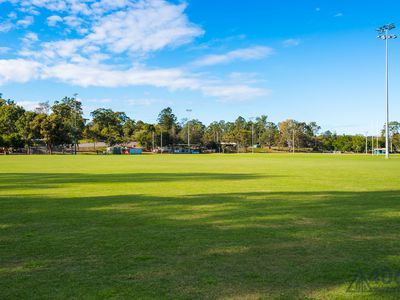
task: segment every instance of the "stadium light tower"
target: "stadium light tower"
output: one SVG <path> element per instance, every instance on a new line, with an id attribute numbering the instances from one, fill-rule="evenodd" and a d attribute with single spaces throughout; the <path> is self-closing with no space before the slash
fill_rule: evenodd
<path id="1" fill-rule="evenodd" d="M 388 80 L 389 82 L 388 63 L 388 40 L 391 39 L 395 39 L 398 37 L 395 35 L 391 35 L 390 36 L 389 31 L 395 28 L 395 25 L 392 23 L 385 25 L 378 28 L 377 30 L 379 34 L 377 38 L 384 40 L 385 40 L 386 50 L 386 116 L 385 133 L 386 159 L 390 158 L 389 157 L 389 85 Z"/>

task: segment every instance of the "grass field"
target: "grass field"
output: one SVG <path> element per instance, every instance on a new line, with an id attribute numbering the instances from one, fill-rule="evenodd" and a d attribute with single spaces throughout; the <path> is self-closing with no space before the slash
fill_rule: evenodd
<path id="1" fill-rule="evenodd" d="M 231 155 L 83 156 L 0 156 L 0 299 L 92 299 L 96 298 L 191 299 L 400 299 L 400 290 L 372 287 L 369 291 L 347 290 L 358 270 L 367 275 L 390 270 L 394 279 L 400 280 L 393 272 L 400 271 L 400 156 L 387 161 L 383 157 L 341 155 L 292 155 L 235 154 Z M 386 278 L 386 284 L 396 284 Z"/>

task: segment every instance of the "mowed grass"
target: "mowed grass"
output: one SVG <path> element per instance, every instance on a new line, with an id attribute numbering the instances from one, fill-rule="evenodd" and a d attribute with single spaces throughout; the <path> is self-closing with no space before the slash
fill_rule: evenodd
<path id="1" fill-rule="evenodd" d="M 362 293 L 346 291 L 359 269 L 366 273 L 376 269 L 400 270 L 400 156 L 387 161 L 382 157 L 342 155 L 262 154 L 231 155 L 60 156 L 0 156 L 0 299 L 271 299 L 399 299 L 400 293 L 378 290 Z"/>

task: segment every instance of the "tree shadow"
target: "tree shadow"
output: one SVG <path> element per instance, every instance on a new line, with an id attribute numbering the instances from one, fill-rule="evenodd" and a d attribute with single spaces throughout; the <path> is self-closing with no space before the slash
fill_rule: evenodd
<path id="1" fill-rule="evenodd" d="M 150 183 L 159 182 L 190 181 L 220 181 L 227 180 L 231 181 L 238 180 L 249 180 L 267 176 L 254 174 L 238 173 L 209 173 L 184 172 L 180 173 L 119 173 L 103 174 L 73 173 L 0 173 L 0 188 L 5 189 L 20 189 L 33 188 L 37 189 L 48 188 L 52 188 L 69 184 L 79 183 L 83 184 L 102 183 Z M 278 177 L 274 175 L 273 177 Z"/>
<path id="2" fill-rule="evenodd" d="M 129 195 L 102 197 L 83 197 L 73 199 L 30 196 L 14 197 L 19 201 L 0 203 L 3 212 L 0 219 L 2 237 L 0 283 L 2 298 L 50 298 L 55 295 L 61 298 L 77 297 L 156 298 L 186 299 L 191 298 L 263 298 L 296 299 L 305 297 L 326 299 L 333 295 L 345 298 L 359 299 L 363 295 L 346 293 L 346 288 L 359 269 L 368 272 L 377 268 L 400 269 L 398 232 L 399 228 L 400 190 L 367 192 L 294 192 L 206 194 L 177 197 L 156 197 L 144 195 Z M 398 295 L 380 291 L 370 291 L 367 296 L 385 298 Z"/>

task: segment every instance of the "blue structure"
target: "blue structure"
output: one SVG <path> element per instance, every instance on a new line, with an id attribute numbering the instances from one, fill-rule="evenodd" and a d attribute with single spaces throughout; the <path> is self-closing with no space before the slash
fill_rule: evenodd
<path id="1" fill-rule="evenodd" d="M 128 152 L 132 155 L 135 155 L 142 154 L 142 149 L 140 148 L 130 148 L 130 152 Z"/>

